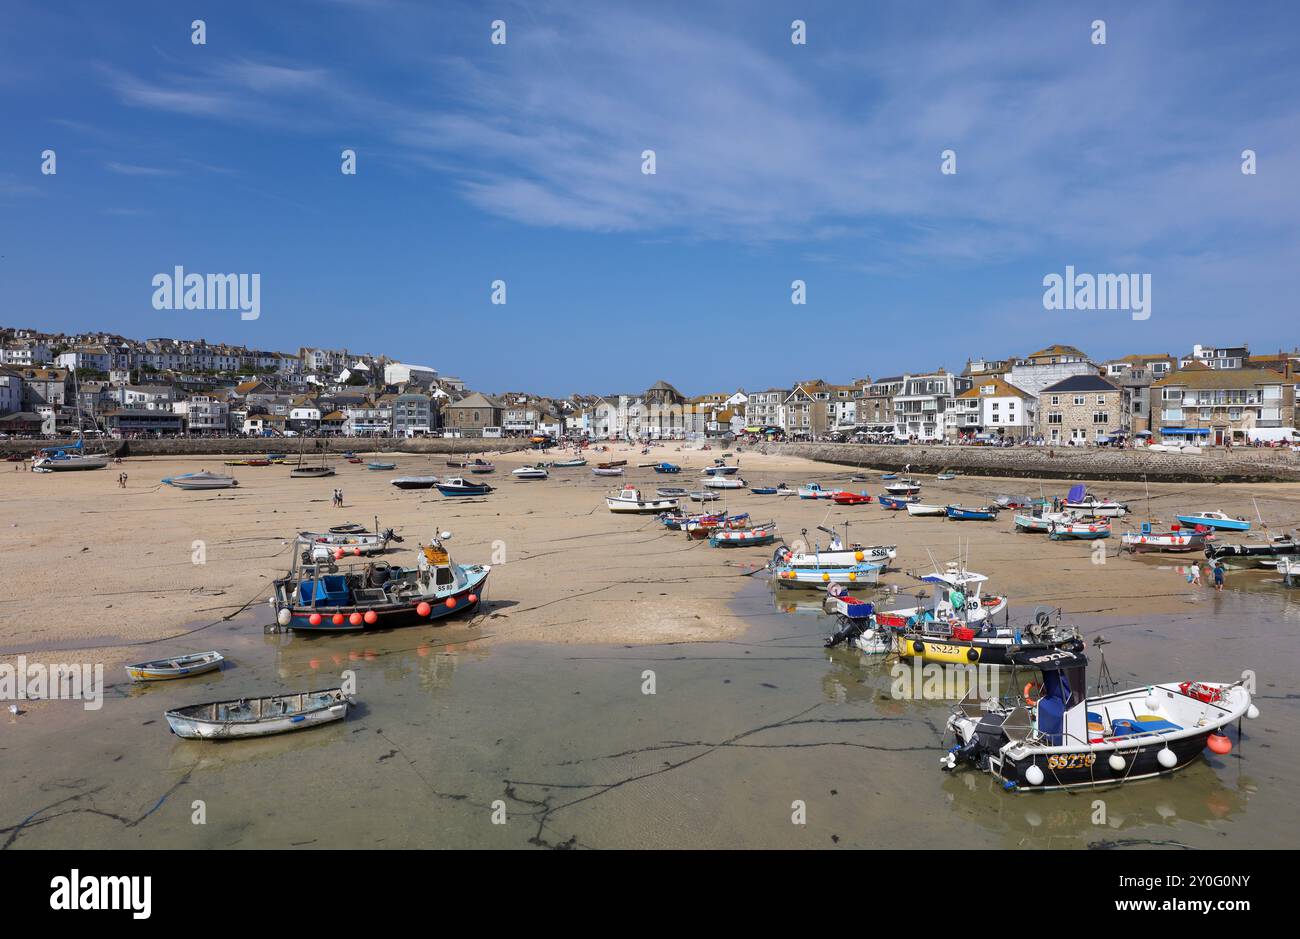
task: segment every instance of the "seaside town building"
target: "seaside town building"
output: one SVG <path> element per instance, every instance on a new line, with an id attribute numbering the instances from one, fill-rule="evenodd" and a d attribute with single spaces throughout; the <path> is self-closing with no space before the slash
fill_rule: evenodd
<path id="1" fill-rule="evenodd" d="M 1122 394 L 1120 388 L 1096 374 L 1081 374 L 1072 376 L 1043 388 L 1038 396 L 1038 434 L 1046 443 L 1060 445 L 1081 445 L 1104 442 L 1128 429 L 1120 427 Z"/>
<path id="2" fill-rule="evenodd" d="M 1037 429 L 1038 398 L 998 377 L 990 375 L 977 378 L 973 386 L 957 395 L 951 412 L 956 436 L 977 439 L 1022 441 L 1034 435 Z"/>
<path id="3" fill-rule="evenodd" d="M 1290 370 L 1279 372 L 1267 369 L 1211 367 L 1202 364 L 1181 369 L 1153 383 L 1151 387 L 1153 396 L 1158 396 L 1159 416 L 1158 435 L 1162 442 L 1191 442 L 1217 445 L 1245 443 L 1255 439 L 1269 441 L 1290 439 L 1295 427 L 1296 373 Z"/>

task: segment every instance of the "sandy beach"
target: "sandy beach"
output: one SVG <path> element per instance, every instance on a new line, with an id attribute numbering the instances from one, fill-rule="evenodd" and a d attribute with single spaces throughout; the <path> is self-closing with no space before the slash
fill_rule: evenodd
<path id="1" fill-rule="evenodd" d="M 442 456 L 393 455 L 396 471 L 375 471 L 339 460 L 334 478 L 292 479 L 287 466 L 225 467 L 219 457 L 135 458 L 101 471 L 53 474 L 0 471 L 0 502 L 4 507 L 0 544 L 14 588 L 0 600 L 0 650 L 8 654 L 49 649 L 87 651 L 112 664 L 136 654 L 127 649 L 185 633 L 248 609 L 269 623 L 270 580 L 287 570 L 293 533 L 347 522 L 392 527 L 406 539 L 387 553 L 391 564 L 413 564 L 415 548 L 437 530 L 450 530 L 455 560 L 495 565 L 481 614 L 428 627 L 435 632 L 492 642 L 639 643 L 726 639 L 743 631 L 728 607 L 745 575 L 768 560 L 771 548 L 715 549 L 663 528 L 653 517 L 610 514 L 602 497 L 626 481 L 650 493 L 658 486 L 698 487 L 700 469 L 721 453 L 657 445 L 647 457 L 634 448 L 615 445 L 588 460 L 628 460 L 625 479 L 595 478 L 588 467 L 553 470 L 549 481 L 520 481 L 509 471 L 536 458 L 563 459 L 560 453 L 495 455 L 494 493 L 482 499 L 447 499 L 433 490 L 398 490 L 388 481 L 406 473 L 456 474 Z M 775 520 L 784 539 L 828 540 L 816 527 L 849 524 L 854 541 L 898 544 L 897 569 L 881 581 L 906 590 L 916 585 L 908 573 L 922 574 L 960 553 L 1027 617 L 1035 606 L 1061 607 L 1066 614 L 1160 614 L 1178 611 L 1190 589 L 1181 577 L 1154 570 L 1151 557 L 1118 556 L 1118 534 L 1148 515 L 1171 522 L 1174 513 L 1213 508 L 1250 518 L 1262 517 L 1274 533 L 1300 525 L 1300 484 L 1240 485 L 1152 484 L 1149 491 L 1141 484 L 1104 483 L 1096 493 L 1128 501 L 1134 513 L 1117 524 L 1102 564 L 1090 544 L 1014 534 L 1009 512 L 993 523 L 957 523 L 883 511 L 875 504 L 846 508 L 823 502 L 725 491 L 727 510 Z M 740 474 L 752 485 L 818 480 L 825 485 L 879 494 L 882 482 L 850 482 L 852 469 L 793 458 L 740 452 Z M 926 478 L 922 501 L 985 504 L 1001 493 L 1051 496 L 1063 492 L 1065 483 L 959 477 L 945 483 Z M 161 484 L 163 477 L 203 469 L 234 472 L 241 486 L 220 492 L 183 491 Z M 667 459 L 684 467 L 673 477 L 635 464 Z M 343 489 L 344 508 L 330 506 L 335 487 Z M 117 487 L 118 472 L 128 473 L 127 488 Z"/>

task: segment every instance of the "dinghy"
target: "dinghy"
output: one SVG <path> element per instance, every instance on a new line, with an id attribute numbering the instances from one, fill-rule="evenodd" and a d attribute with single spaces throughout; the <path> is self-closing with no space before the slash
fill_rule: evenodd
<path id="1" fill-rule="evenodd" d="M 612 513 L 658 513 L 678 507 L 678 500 L 674 498 L 663 498 L 647 499 L 643 498 L 640 490 L 628 485 L 614 495 L 606 497 L 607 506 Z"/>
<path id="2" fill-rule="evenodd" d="M 486 474 L 494 472 L 495 468 L 494 464 L 480 459 L 476 459 L 464 465 L 472 474 Z"/>
<path id="3" fill-rule="evenodd" d="M 909 503 L 905 506 L 909 515 L 914 516 L 926 516 L 941 517 L 947 514 L 946 506 L 940 505 L 930 505 L 918 503 Z"/>
<path id="4" fill-rule="evenodd" d="M 950 481 L 956 478 L 957 474 L 949 471 L 939 473 L 936 477 L 936 480 L 941 481 Z"/>
<path id="5" fill-rule="evenodd" d="M 698 490 L 688 492 L 688 496 L 691 501 L 699 502 L 716 501 L 721 498 L 720 493 L 710 490 Z"/>
<path id="6" fill-rule="evenodd" d="M 225 659 L 219 652 L 210 651 L 139 663 L 125 666 L 131 681 L 142 682 L 169 680 L 203 674 L 220 669 Z"/>
<path id="7" fill-rule="evenodd" d="M 390 480 L 390 484 L 399 489 L 430 489 L 438 483 L 438 476 L 403 476 Z"/>
<path id="8" fill-rule="evenodd" d="M 303 693 L 215 702 L 179 708 L 165 712 L 166 719 L 173 733 L 183 738 L 215 740 L 265 736 L 304 729 L 345 719 L 351 699 L 340 687 Z"/>
<path id="9" fill-rule="evenodd" d="M 950 520 L 961 521 L 968 520 L 991 521 L 996 520 L 998 511 L 996 506 L 991 505 L 978 508 L 964 507 L 960 505 L 948 505 L 946 509 L 946 515 Z"/>
<path id="10" fill-rule="evenodd" d="M 1036 699 L 1028 689 L 1020 702 L 981 699 L 978 686 L 958 704 L 946 725 L 958 741 L 940 760 L 945 771 L 967 763 L 1002 780 L 1005 791 L 1064 789 L 1118 784 L 1171 773 L 1196 761 L 1207 747 L 1218 755 L 1229 752 L 1232 745 L 1224 731 L 1241 718 L 1256 719 L 1260 714 L 1242 680 L 1229 684 L 1198 681 L 1169 682 L 1087 697 L 1087 657 L 1083 652 L 1027 650 L 1010 654 L 1013 665 L 1042 671 L 1042 690 Z"/>
<path id="11" fill-rule="evenodd" d="M 164 478 L 161 481 L 176 488 L 187 490 L 205 490 L 235 488 L 239 485 L 237 480 L 231 476 L 205 471 Z"/>
<path id="12" fill-rule="evenodd" d="M 824 611 L 838 617 L 839 629 L 825 641 L 824 647 L 831 648 L 846 643 L 859 651 L 870 654 L 886 653 L 892 650 L 894 637 L 891 631 L 881 626 L 874 620 L 874 604 L 846 596 L 828 596 L 823 603 Z"/>
<path id="13" fill-rule="evenodd" d="M 372 462 L 367 465 L 367 469 L 374 471 L 390 471 L 396 468 L 396 464 L 389 462 Z"/>
<path id="14" fill-rule="evenodd" d="M 745 547 L 771 544 L 776 539 L 776 527 L 775 522 L 770 521 L 763 523 L 751 525 L 747 528 L 727 529 L 715 529 L 709 536 L 709 544 L 714 547 Z"/>
<path id="15" fill-rule="evenodd" d="M 598 466 L 592 468 L 592 473 L 597 476 L 609 477 L 624 476 L 624 469 L 621 467 L 610 467 Z"/>
<path id="16" fill-rule="evenodd" d="M 707 488 L 718 489 L 738 489 L 745 488 L 747 484 L 744 479 L 737 477 L 714 476 L 703 481 L 702 485 Z"/>
<path id="17" fill-rule="evenodd" d="M 674 487 L 662 487 L 655 490 L 656 494 L 662 497 L 669 498 L 679 498 L 687 496 L 688 492 L 686 489 Z"/>
<path id="18" fill-rule="evenodd" d="M 919 503 L 919 496 L 893 496 L 886 494 L 882 494 L 877 497 L 877 502 L 882 509 L 893 511 L 904 511 L 908 505 L 914 503 Z"/>
<path id="19" fill-rule="evenodd" d="M 392 528 L 370 531 L 349 525 L 346 531 L 331 531 L 324 533 L 300 532 L 298 536 L 299 541 L 310 544 L 313 558 L 323 560 L 332 555 L 338 557 L 342 555 L 363 556 L 383 553 L 390 542 L 402 543 L 403 539 L 395 533 Z"/>
<path id="20" fill-rule="evenodd" d="M 750 493 L 757 495 L 776 495 L 778 491 L 776 487 L 750 487 Z"/>
<path id="21" fill-rule="evenodd" d="M 567 460 L 554 462 L 552 465 L 553 468 L 574 468 L 587 465 L 587 461 L 583 458 L 578 458 Z"/>
<path id="22" fill-rule="evenodd" d="M 628 465 L 626 460 L 602 462 L 597 464 L 597 469 L 620 469 Z"/>
<path id="23" fill-rule="evenodd" d="M 857 493 L 846 491 L 839 491 L 832 494 L 831 499 L 836 505 L 859 505 L 868 504 L 872 501 L 871 496 L 865 493 Z"/>

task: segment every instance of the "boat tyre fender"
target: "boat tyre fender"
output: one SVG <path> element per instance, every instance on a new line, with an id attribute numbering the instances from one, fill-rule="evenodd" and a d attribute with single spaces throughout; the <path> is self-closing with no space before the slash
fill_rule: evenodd
<path id="1" fill-rule="evenodd" d="M 971 663 L 976 662 L 979 658 L 979 651 L 974 648 L 967 649 L 966 657 Z"/>
<path id="2" fill-rule="evenodd" d="M 918 640 L 913 642 L 913 649 L 916 654 L 923 654 L 925 647 L 923 642 Z"/>
<path id="3" fill-rule="evenodd" d="M 1035 614 L 1035 621 L 1038 626 L 1045 629 L 1050 624 L 1050 614 L 1046 611 L 1040 611 Z"/>

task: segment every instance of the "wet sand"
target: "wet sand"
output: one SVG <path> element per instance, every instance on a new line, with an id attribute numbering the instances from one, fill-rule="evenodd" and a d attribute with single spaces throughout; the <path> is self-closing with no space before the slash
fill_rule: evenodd
<path id="1" fill-rule="evenodd" d="M 868 656 L 820 648 L 833 624 L 813 611 L 815 592 L 772 590 L 764 577 L 741 576 L 770 557 L 770 549 L 719 550 L 663 531 L 653 520 L 612 516 L 601 498 L 615 480 L 592 480 L 588 469 L 557 470 L 547 482 L 515 482 L 506 472 L 524 458 L 501 459 L 489 500 L 457 501 L 387 485 L 394 474 L 453 471 L 401 455 L 392 474 L 344 463 L 333 480 L 289 480 L 286 467 L 235 468 L 242 488 L 222 495 L 154 488 L 157 477 L 200 469 L 201 461 L 128 460 L 131 488 L 115 489 L 116 472 L 4 478 L 1 542 L 16 588 L 3 598 L 2 658 L 105 662 L 110 687 L 103 709 L 91 713 L 72 702 L 30 702 L 20 717 L 0 717 L 0 846 L 572 846 L 605 847 L 1056 846 L 1163 841 L 1194 845 L 1277 846 L 1293 843 L 1300 821 L 1290 767 L 1300 738 L 1296 688 L 1298 591 L 1283 589 L 1274 574 L 1229 572 L 1227 592 L 1188 588 L 1176 559 L 1116 557 L 1113 538 L 1104 564 L 1093 563 L 1092 546 L 1013 534 L 1010 523 L 950 523 L 882 511 L 731 493 L 729 508 L 777 518 L 786 537 L 848 519 L 856 541 L 899 543 L 898 571 L 883 578 L 906 592 L 917 574 L 963 550 L 996 592 L 1010 594 L 1013 620 L 1058 605 L 1090 635 L 1105 632 L 1112 669 L 1121 680 L 1234 679 L 1244 666 L 1260 670 L 1260 717 L 1239 747 L 1176 775 L 1107 793 L 1108 823 L 1093 825 L 1090 794 L 1006 795 L 985 776 L 938 772 L 946 703 L 891 700 L 888 669 Z M 435 528 L 451 528 L 456 559 L 490 562 L 494 540 L 505 543 L 482 616 L 371 635 L 312 637 L 267 633 L 269 580 L 287 566 L 286 540 L 295 531 L 376 515 L 408 537 L 388 559 L 396 563 Z M 161 711 L 179 704 L 333 684 L 344 667 L 357 671 L 359 705 L 344 724 L 280 738 L 219 745 L 181 741 L 168 733 Z M 1153 515 L 1208 508 L 1254 516 L 1254 502 L 1275 531 L 1300 517 L 1300 486 L 1151 486 Z M 232 665 L 219 675 L 140 688 L 125 683 L 121 662 L 207 648 L 225 651 Z M 753 484 L 814 479 L 878 493 L 881 484 L 849 484 L 847 470 L 742 453 L 741 474 Z M 948 484 L 926 480 L 925 501 L 985 502 L 998 492 L 1037 494 L 1032 483 L 960 478 Z M 719 454 L 658 448 L 649 457 L 615 447 L 609 459 L 665 459 L 698 469 Z M 696 473 L 662 476 L 631 468 L 628 477 L 643 488 L 697 485 Z M 1097 490 L 1145 509 L 1144 488 L 1111 484 Z M 791 825 L 792 801 L 808 805 L 808 824 Z M 207 541 L 207 564 L 189 561 L 195 539 Z M 205 802 L 207 824 L 191 824 L 193 800 Z M 343 487 L 348 508 L 329 508 L 333 487 Z M 656 694 L 642 693 L 647 668 L 655 672 Z M 494 803 L 506 812 L 507 824 L 492 824 Z"/>

